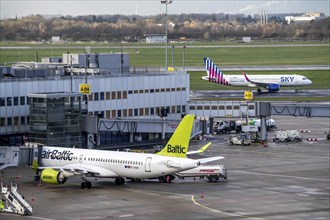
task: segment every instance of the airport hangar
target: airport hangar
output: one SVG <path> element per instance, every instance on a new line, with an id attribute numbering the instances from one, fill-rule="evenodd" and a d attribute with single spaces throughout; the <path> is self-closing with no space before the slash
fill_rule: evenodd
<path id="1" fill-rule="evenodd" d="M 67 54 L 62 57 L 52 58 L 42 58 L 42 62 L 17 62 L 10 67 L 4 66 L 0 67 L 0 146 L 8 146 L 21 145 L 26 141 L 33 141 L 51 145 L 85 147 L 90 145 L 163 139 L 172 133 L 181 119 L 182 115 L 190 113 L 201 117 L 200 123 L 194 127 L 194 133 L 207 132 L 211 126 L 202 116 L 211 114 L 217 117 L 241 117 L 245 115 L 254 116 L 255 112 L 253 102 L 249 103 L 242 101 L 203 102 L 189 101 L 190 89 L 189 74 L 181 71 L 163 71 L 147 69 L 143 71 L 130 70 L 129 61 L 129 54 L 123 53 L 85 54 Z M 89 84 L 90 94 L 84 95 L 80 94 L 81 85 Z"/>

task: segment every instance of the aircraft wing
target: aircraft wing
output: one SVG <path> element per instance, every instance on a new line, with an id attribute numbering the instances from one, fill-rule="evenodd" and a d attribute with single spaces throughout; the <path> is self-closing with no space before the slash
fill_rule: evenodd
<path id="1" fill-rule="evenodd" d="M 247 81 L 249 82 L 248 87 L 258 87 L 258 86 L 262 87 L 267 88 L 270 83 L 271 82 L 254 81 L 250 80 L 247 75 L 243 72 L 242 73 Z M 279 84 L 277 83 L 271 83 L 272 84 Z"/>
<path id="2" fill-rule="evenodd" d="M 190 151 L 186 153 L 188 155 L 200 153 L 202 153 L 213 143 L 211 142 L 208 143 L 201 148 L 195 151 Z"/>
<path id="3" fill-rule="evenodd" d="M 167 161 L 166 165 L 170 167 L 179 168 L 181 168 L 181 164 L 178 164 L 172 161 Z"/>
<path id="4" fill-rule="evenodd" d="M 220 160 L 224 158 L 223 156 L 217 156 L 215 157 L 203 158 L 199 159 L 200 164 L 204 164 L 210 162 Z"/>
<path id="5" fill-rule="evenodd" d="M 92 165 L 72 164 L 68 164 L 61 167 L 39 167 L 39 169 L 44 169 L 48 168 L 52 169 L 66 172 L 71 175 L 77 175 L 88 174 L 93 176 L 112 177 L 118 177 L 119 175 L 112 171 L 98 166 Z"/>

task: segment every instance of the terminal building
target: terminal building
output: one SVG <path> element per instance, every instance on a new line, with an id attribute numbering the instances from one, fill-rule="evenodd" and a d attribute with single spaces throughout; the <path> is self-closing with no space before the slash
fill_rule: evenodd
<path id="1" fill-rule="evenodd" d="M 186 114 L 188 108 L 189 94 L 189 75 L 183 72 L 159 72 L 129 73 L 129 54 L 92 54 L 87 56 L 83 54 L 65 54 L 60 58 L 44 58 L 42 63 L 18 63 L 10 67 L 2 67 L 0 73 L 0 145 L 19 145 L 26 140 L 36 135 L 36 129 L 39 122 L 39 130 L 48 130 L 41 125 L 46 121 L 38 121 L 35 112 L 43 113 L 47 110 L 36 110 L 35 106 L 40 102 L 39 107 L 43 105 L 51 109 L 51 105 L 57 106 L 56 112 L 64 112 L 71 99 L 73 104 L 78 100 L 82 99 L 81 112 L 105 119 L 127 118 L 158 119 L 161 109 L 166 109 L 168 114 L 167 119 L 177 120 L 181 118 L 181 114 Z M 86 95 L 79 94 L 79 84 L 90 84 L 90 94 Z M 45 140 L 49 138 L 51 132 L 47 135 L 43 133 Z M 58 120 L 63 117 L 69 116 L 58 116 Z M 63 106 L 59 106 L 59 99 Z M 73 142 L 76 146 L 82 145 Z M 36 142 L 41 140 L 33 138 Z M 61 122 L 56 126 L 61 126 Z"/>
<path id="2" fill-rule="evenodd" d="M 186 72 L 178 71 L 174 72 L 168 71 L 130 71 L 129 62 L 129 55 L 124 53 L 84 54 L 67 54 L 60 57 L 42 58 L 42 62 L 21 62 L 14 64 L 10 67 L 4 66 L 0 68 L 0 146 L 20 146 L 26 141 L 66 147 L 92 147 L 103 144 L 163 139 L 172 134 L 184 114 L 193 114 L 200 119 L 193 132 L 197 133 L 202 130 L 206 133 L 207 128 L 212 129 L 207 118 L 212 117 L 239 117 L 254 116 L 255 112 L 254 102 L 238 101 L 190 101 L 190 77 Z"/>

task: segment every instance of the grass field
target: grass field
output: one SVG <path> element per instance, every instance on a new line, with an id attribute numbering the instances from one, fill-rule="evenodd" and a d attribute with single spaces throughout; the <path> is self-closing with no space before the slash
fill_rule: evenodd
<path id="1" fill-rule="evenodd" d="M 251 43 L 214 42 L 210 43 L 202 43 L 186 44 L 185 53 L 185 66 L 203 66 L 203 57 L 210 57 L 219 67 L 224 66 L 264 66 L 271 65 L 275 66 L 288 65 L 330 65 L 330 44 L 327 42 L 296 42 L 292 43 L 284 42 L 275 43 L 273 42 Z M 36 52 L 38 52 L 39 62 L 42 57 L 57 57 L 69 51 L 71 53 L 85 53 L 85 47 L 91 47 L 91 52 L 96 53 L 125 52 L 130 54 L 130 66 L 165 66 L 165 46 L 160 44 L 118 44 L 114 43 L 104 44 L 44 44 L 18 43 L 12 43 L 0 42 L 0 65 L 7 63 L 18 61 L 36 61 Z M 330 74 L 329 70 L 314 70 L 312 71 L 245 71 L 248 74 L 296 74 L 303 75 L 312 80 L 313 84 L 302 89 L 330 89 Z M 218 84 L 208 82 L 200 79 L 207 73 L 203 71 L 201 72 L 189 72 L 191 90 L 242 90 L 250 88 L 238 87 L 222 86 Z M 173 51 L 174 67 L 182 67 L 183 63 L 183 44 L 175 44 Z M 168 65 L 172 67 L 172 45 L 169 43 L 168 54 Z M 238 71 L 226 71 L 225 74 L 242 74 Z M 312 100 L 329 100 L 329 98 L 315 98 Z M 300 100 L 300 98 L 293 97 L 289 100 Z M 11 46 L 23 48 L 3 48 Z M 280 88 L 283 89 L 293 89 L 291 88 Z"/>
<path id="2" fill-rule="evenodd" d="M 220 66 L 228 65 L 233 66 L 270 65 L 329 65 L 330 55 L 330 45 L 325 43 L 321 44 L 317 43 L 256 43 L 251 44 L 218 42 L 209 44 L 201 43 L 187 45 L 185 51 L 185 66 L 203 66 L 203 57 L 209 57 Z M 165 46 L 159 44 L 155 45 L 137 44 L 99 44 L 95 45 L 83 44 L 70 44 L 64 45 L 42 44 L 18 44 L 15 46 L 28 46 L 28 49 L 14 49 L 2 48 L 6 46 L 14 46 L 16 45 L 1 43 L 0 56 L 0 64 L 18 61 L 36 61 L 36 52 L 38 52 L 39 60 L 43 57 L 50 57 L 61 56 L 68 51 L 71 53 L 85 53 L 85 46 L 90 46 L 93 53 L 125 52 L 130 54 L 130 66 L 165 66 Z M 180 67 L 183 63 L 183 46 L 180 44 L 176 44 L 173 51 L 174 66 Z M 168 65 L 172 66 L 172 48 L 169 44 L 168 53 Z M 145 48 L 145 46 L 156 46 L 159 48 Z M 129 48 L 129 46 L 134 46 L 137 48 Z"/>

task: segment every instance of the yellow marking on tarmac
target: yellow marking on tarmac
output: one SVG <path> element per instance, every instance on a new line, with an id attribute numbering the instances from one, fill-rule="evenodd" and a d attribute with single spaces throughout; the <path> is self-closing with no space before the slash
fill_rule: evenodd
<path id="1" fill-rule="evenodd" d="M 208 207 L 201 204 L 197 202 L 196 201 L 193 195 L 192 194 L 191 199 L 195 205 L 199 206 L 213 212 L 221 213 L 232 216 L 243 218 L 254 219 L 258 219 L 260 220 L 261 218 L 252 217 L 252 216 L 241 215 L 239 214 L 226 212 L 219 210 L 211 208 Z"/>

